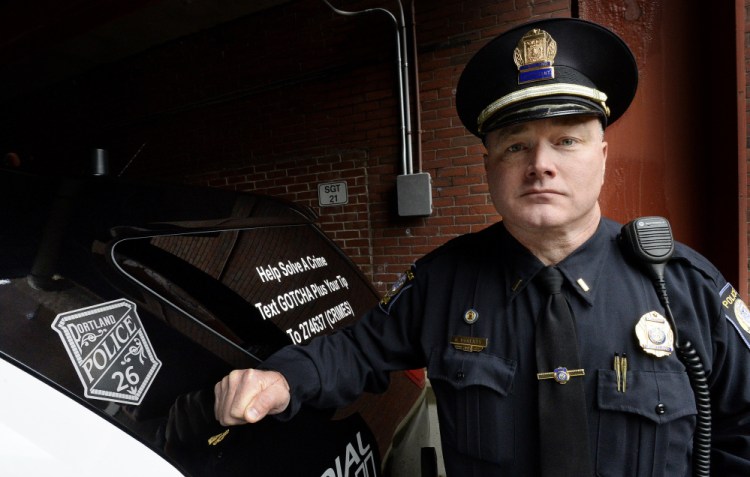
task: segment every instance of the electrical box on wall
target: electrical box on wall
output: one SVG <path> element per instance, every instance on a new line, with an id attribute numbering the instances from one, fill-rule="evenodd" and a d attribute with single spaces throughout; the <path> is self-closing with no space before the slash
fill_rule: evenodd
<path id="1" fill-rule="evenodd" d="M 397 178 L 397 187 L 398 209 L 399 216 L 430 216 L 432 212 L 431 179 L 429 173 L 416 173 L 414 174 L 399 175 Z"/>

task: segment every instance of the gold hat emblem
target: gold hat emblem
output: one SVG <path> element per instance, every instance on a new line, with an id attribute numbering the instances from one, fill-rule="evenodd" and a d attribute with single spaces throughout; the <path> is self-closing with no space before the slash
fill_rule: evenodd
<path id="1" fill-rule="evenodd" d="M 519 71 L 518 80 L 518 84 L 523 84 L 536 81 L 540 81 L 554 78 L 554 67 L 552 66 L 557 52 L 557 44 L 548 32 L 540 29 L 532 29 L 524 35 L 519 41 L 514 51 L 514 61 Z"/>

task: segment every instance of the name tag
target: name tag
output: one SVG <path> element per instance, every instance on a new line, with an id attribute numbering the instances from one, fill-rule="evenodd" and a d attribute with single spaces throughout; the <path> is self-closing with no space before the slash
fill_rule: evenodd
<path id="1" fill-rule="evenodd" d="M 487 347 L 488 339 L 486 338 L 471 337 L 459 336 L 455 336 L 451 338 L 450 343 L 458 350 L 469 352 L 479 352 L 483 350 Z"/>

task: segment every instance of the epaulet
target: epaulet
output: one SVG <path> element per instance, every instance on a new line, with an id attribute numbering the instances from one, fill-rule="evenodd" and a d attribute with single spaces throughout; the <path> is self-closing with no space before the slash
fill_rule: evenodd
<path id="1" fill-rule="evenodd" d="M 715 282 L 717 287 L 723 286 L 722 280 L 725 282 L 719 270 L 706 258 L 698 252 L 683 243 L 676 242 L 675 249 L 671 260 L 681 262 L 689 266 Z"/>
<path id="2" fill-rule="evenodd" d="M 750 349 L 750 311 L 740 295 L 731 283 L 727 281 L 712 263 L 698 252 L 683 244 L 676 244 L 673 258 L 687 264 L 702 274 L 708 279 L 712 280 L 718 290 L 722 313 L 726 319 L 736 331 L 747 348 Z"/>
<path id="3" fill-rule="evenodd" d="M 403 292 L 411 287 L 412 283 L 415 278 L 417 269 L 426 266 L 430 263 L 443 257 L 458 254 L 463 254 L 476 256 L 477 245 L 484 243 L 491 242 L 502 226 L 501 224 L 495 224 L 478 232 L 466 234 L 456 237 L 418 259 L 410 269 L 402 274 L 385 294 L 380 301 L 379 305 L 382 311 L 388 314 L 394 303 Z"/>
<path id="4" fill-rule="evenodd" d="M 472 244 L 483 244 L 497 234 L 499 229 L 504 227 L 501 223 L 497 223 L 480 231 L 466 234 L 455 237 L 439 247 L 426 254 L 417 261 L 417 265 L 425 264 L 439 257 L 456 253 L 473 254 L 477 251 Z"/>

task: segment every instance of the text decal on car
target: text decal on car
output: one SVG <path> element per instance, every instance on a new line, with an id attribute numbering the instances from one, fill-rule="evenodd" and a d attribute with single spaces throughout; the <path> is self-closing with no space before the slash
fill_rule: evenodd
<path id="1" fill-rule="evenodd" d="M 136 305 L 129 300 L 120 299 L 114 301 L 59 314 L 52 323 L 52 328 L 59 334 L 84 387 L 86 397 L 96 399 L 139 405 L 161 366 L 161 362 L 157 358 L 136 311 Z"/>

